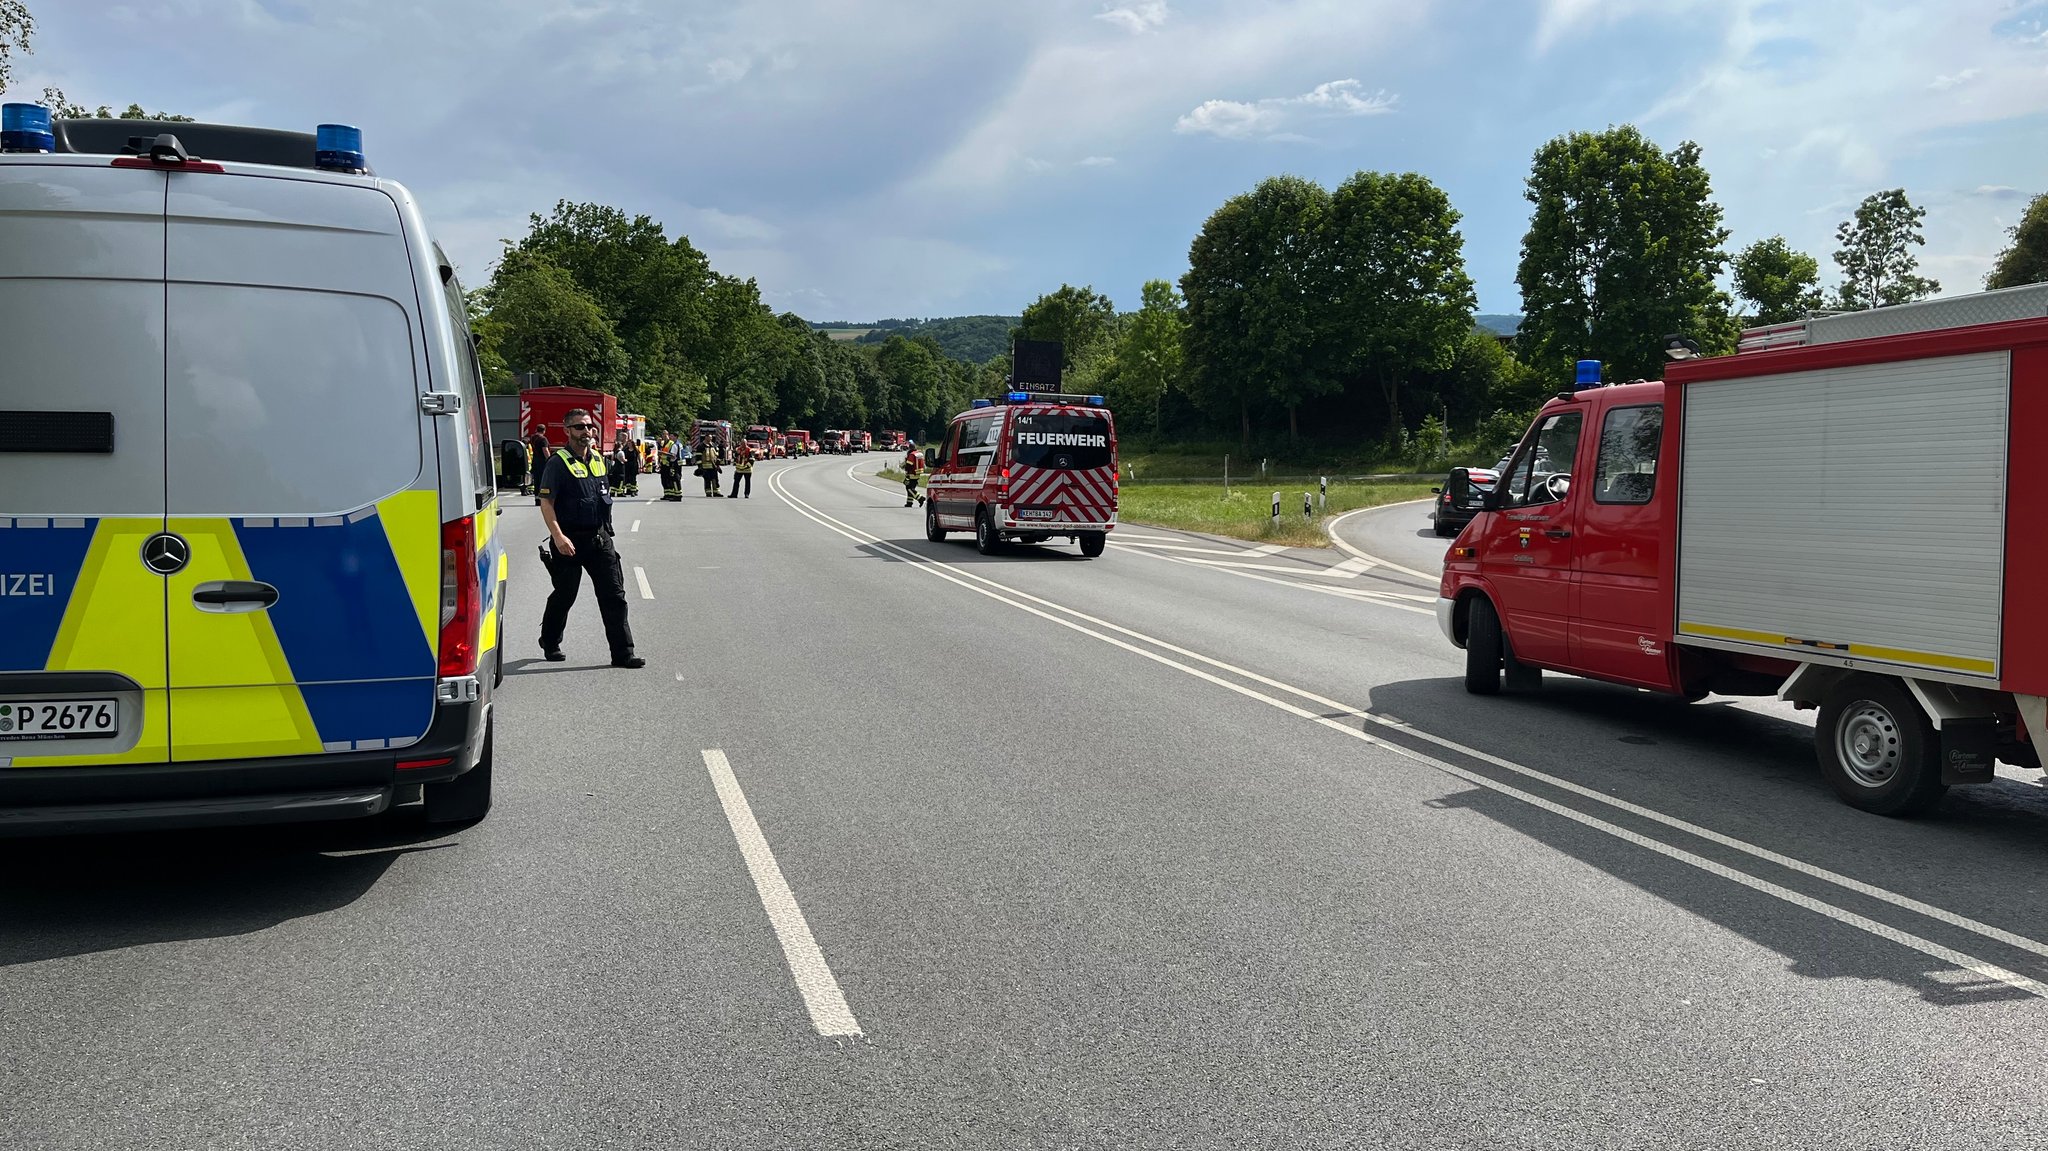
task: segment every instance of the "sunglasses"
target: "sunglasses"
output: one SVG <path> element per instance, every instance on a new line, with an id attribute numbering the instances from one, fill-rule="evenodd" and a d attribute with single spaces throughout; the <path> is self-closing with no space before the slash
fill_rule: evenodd
<path id="1" fill-rule="evenodd" d="M 567 429 L 571 431 L 585 431 L 594 430 L 597 425 L 584 423 L 573 425 L 566 425 Z"/>

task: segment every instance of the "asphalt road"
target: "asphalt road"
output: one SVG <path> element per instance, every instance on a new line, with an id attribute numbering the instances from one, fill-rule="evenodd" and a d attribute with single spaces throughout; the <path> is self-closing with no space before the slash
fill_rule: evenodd
<path id="1" fill-rule="evenodd" d="M 1121 529 L 1099 561 L 1057 544 L 984 559 L 963 542 L 929 544 L 900 497 L 827 458 L 764 465 L 753 498 L 620 507 L 634 625 L 648 669 L 609 670 L 594 606 L 577 606 L 564 665 L 537 662 L 539 521 L 513 501 L 512 673 L 500 697 L 497 808 L 481 825 L 440 837 L 402 813 L 371 826 L 5 845 L 0 860 L 0 1146 L 11 1148 L 1321 1147 L 2014 1148 L 2048 1144 L 2048 794 L 2036 771 L 1949 796 L 1933 819 L 1891 822 L 1842 807 L 1818 778 L 1797 717 L 1715 700 L 1691 707 L 1555 676 L 1537 697 L 1469 698 L 1430 613 L 1434 584 L 1333 551 L 1276 553 L 1159 529 Z M 1428 523 L 1413 507 L 1375 513 L 1360 540 Z"/>

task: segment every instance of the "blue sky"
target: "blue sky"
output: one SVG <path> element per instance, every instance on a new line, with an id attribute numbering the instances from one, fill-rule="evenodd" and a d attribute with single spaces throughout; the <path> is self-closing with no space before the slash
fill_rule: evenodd
<path id="1" fill-rule="evenodd" d="M 1900 185 L 1929 212 L 1921 267 L 1951 291 L 1974 291 L 2029 195 L 2048 188 L 2048 3 L 1984 0 L 862 0 L 731 2 L 461 0 L 29 0 L 40 27 L 34 55 L 17 58 L 13 99 L 56 84 L 78 103 L 140 103 L 209 119 L 292 128 L 334 119 L 362 126 L 378 171 L 411 186 L 470 284 L 482 282 L 504 239 L 561 197 L 602 201 L 657 218 L 707 251 L 720 271 L 757 278 L 768 303 L 817 320 L 1012 312 L 1063 282 L 1088 283 L 1131 309 L 1146 278 L 1178 278 L 1202 220 L 1227 198 L 1283 171 L 1334 185 L 1358 169 L 1419 171 L 1446 188 L 1458 210 L 1482 311 L 1518 311 L 1514 272 L 1529 210 L 1521 191 L 1532 151 L 1556 134 L 1632 121 L 1663 146 L 1700 142 L 1736 246 L 1777 232 L 1819 257 L 1831 281 L 1834 227 L 1867 192 Z"/>

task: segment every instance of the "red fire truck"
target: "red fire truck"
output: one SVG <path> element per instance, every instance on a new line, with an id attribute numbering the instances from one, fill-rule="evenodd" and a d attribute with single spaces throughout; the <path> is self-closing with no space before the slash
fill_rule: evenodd
<path id="1" fill-rule="evenodd" d="M 863 431 L 848 431 L 850 451 L 856 451 L 862 453 L 871 452 L 873 445 L 873 436 L 871 432 Z"/>
<path id="2" fill-rule="evenodd" d="M 973 531 L 978 551 L 994 555 L 1008 539 L 1037 544 L 1059 535 L 1075 540 L 1086 557 L 1100 556 L 1116 523 L 1119 490 L 1115 433 L 1112 418 L 1101 397 L 1016 391 L 996 400 L 980 399 L 952 421 L 942 447 L 928 450 L 926 536 L 934 542 L 945 539 L 949 531 Z"/>
<path id="3" fill-rule="evenodd" d="M 757 459 L 777 458 L 783 455 L 781 436 L 777 427 L 766 425 L 748 425 L 743 436 L 749 443 Z"/>
<path id="4" fill-rule="evenodd" d="M 600 442 L 596 447 L 601 452 L 611 451 L 619 435 L 618 398 L 598 391 L 568 387 L 542 387 L 520 391 L 520 437 L 525 440 L 544 424 L 550 448 L 567 447 L 567 437 L 562 425 L 567 412 L 574 409 L 585 409 L 594 416 L 600 429 Z"/>
<path id="5" fill-rule="evenodd" d="M 1826 317 L 1746 333 L 1739 354 L 1670 364 L 1664 381 L 1600 387 L 1596 368 L 1541 410 L 1503 477 L 1448 552 L 1437 615 L 1448 638 L 1466 651 L 1466 689 L 1480 695 L 1538 686 L 1545 669 L 1696 699 L 1709 693 L 1771 695 L 1818 712 L 1815 744 L 1822 773 L 1850 805 L 1888 815 L 1927 810 L 1949 785 L 1990 781 L 1996 761 L 2038 768 L 2040 734 L 2048 730 L 2048 607 L 2041 594 L 2048 557 L 2048 487 L 2012 453 L 2048 443 L 2048 284 Z"/>
<path id="6" fill-rule="evenodd" d="M 885 430 L 879 434 L 876 443 L 877 449 L 887 452 L 900 452 L 905 450 L 910 446 L 907 434 L 900 430 Z"/>
<path id="7" fill-rule="evenodd" d="M 811 434 L 807 430 L 793 429 L 784 434 L 785 454 L 790 457 L 807 456 L 816 454 L 816 446 Z"/>

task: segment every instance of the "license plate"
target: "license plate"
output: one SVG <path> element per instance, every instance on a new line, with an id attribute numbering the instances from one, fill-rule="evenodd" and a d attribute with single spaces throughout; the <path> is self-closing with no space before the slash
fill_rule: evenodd
<path id="1" fill-rule="evenodd" d="M 118 701 L 111 699 L 69 699 L 65 700 L 15 702 L 0 701 L 0 741 L 37 741 L 71 739 L 106 739 L 115 737 L 119 731 Z"/>
<path id="2" fill-rule="evenodd" d="M 1053 519 L 1056 513 L 1049 509 L 1025 509 L 1018 512 L 1019 518 L 1026 519 Z"/>

